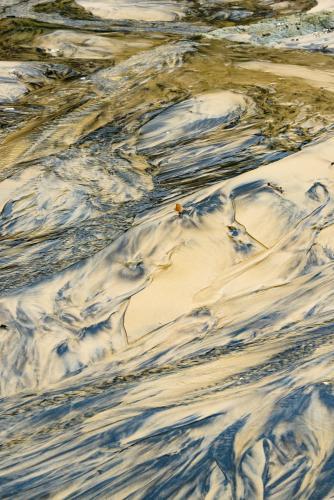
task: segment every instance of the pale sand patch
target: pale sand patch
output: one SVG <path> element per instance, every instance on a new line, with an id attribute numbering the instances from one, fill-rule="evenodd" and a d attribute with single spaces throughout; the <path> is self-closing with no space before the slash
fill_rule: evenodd
<path id="1" fill-rule="evenodd" d="M 26 86 L 20 81 L 16 73 L 20 72 L 24 69 L 25 65 L 20 62 L 8 61 L 0 61 L 0 102 L 6 103 L 7 102 L 11 102 L 23 95 L 27 90 Z"/>
<path id="2" fill-rule="evenodd" d="M 24 62 L 18 61 L 0 61 L 0 103 L 9 103 L 14 101 L 26 93 L 31 85 L 42 85 L 50 81 L 47 75 L 47 71 L 50 70 L 61 77 L 65 77 L 71 73 L 68 67 L 61 64 L 48 64 L 37 62 L 32 62 L 28 61 Z"/>
<path id="3" fill-rule="evenodd" d="M 228 124 L 241 116 L 251 104 L 249 99 L 242 95 L 231 91 L 217 91 L 199 95 L 187 100 L 171 106 L 160 113 L 141 128 L 140 134 L 139 149 L 151 148 L 180 139 L 190 138 L 194 136 L 212 129 L 224 123 Z"/>
<path id="4" fill-rule="evenodd" d="M 90 33 L 84 33 L 68 30 L 56 30 L 54 32 L 39 36 L 34 41 L 34 46 L 39 48 L 45 51 L 49 54 L 55 57 L 90 59 L 99 59 L 108 58 L 119 55 L 130 49 L 143 49 L 152 47 L 152 42 L 143 40 L 141 41 L 122 40 L 117 38 L 111 38 Z"/>
<path id="5" fill-rule="evenodd" d="M 312 86 L 318 88 L 322 88 L 334 92 L 334 72 L 318 70 L 314 68 L 309 68 L 304 66 L 296 65 L 272 63 L 265 61 L 252 61 L 238 64 L 239 67 L 250 70 L 267 72 L 285 78 L 293 77 L 302 79 Z"/>
<path id="6" fill-rule="evenodd" d="M 162 2 L 151 0 L 77 0 L 78 4 L 94 15 L 106 19 L 112 19 L 116 20 L 125 19 L 137 21 L 174 21 L 184 16 L 184 12 L 183 7 L 179 3 L 168 0 Z"/>
<path id="7" fill-rule="evenodd" d="M 285 237 L 312 209 L 313 204 L 324 195 L 325 190 L 319 180 L 332 188 L 333 180 L 334 138 L 304 150 L 272 164 L 247 173 L 221 184 L 219 190 L 222 207 L 206 214 L 201 220 L 199 227 L 195 225 L 183 226 L 179 233 L 172 229 L 175 224 L 171 221 L 169 233 L 166 225 L 161 222 L 156 228 L 156 237 L 168 256 L 168 264 L 155 270 L 145 288 L 131 298 L 125 316 L 124 325 L 130 340 L 135 340 L 195 309 L 213 303 L 222 297 L 229 298 L 249 293 L 253 290 L 284 283 L 293 270 L 298 273 L 299 260 L 304 251 L 305 242 L 294 243 L 290 246 L 283 242 Z M 228 221 L 231 214 L 230 200 L 225 204 L 224 199 L 229 199 L 232 192 L 241 192 L 233 203 L 236 220 L 240 225 L 238 231 L 245 228 L 249 237 L 254 238 L 252 242 L 253 252 L 243 255 L 235 252 L 228 233 Z M 247 193 L 247 187 L 265 181 L 269 184 L 267 189 Z M 307 240 L 306 232 L 300 229 L 300 238 Z M 314 195 L 308 196 L 309 191 L 314 189 Z M 282 239 L 282 248 L 277 246 Z"/>
<path id="8" fill-rule="evenodd" d="M 3 238 L 10 237 L 17 234 L 23 235 L 48 233 L 60 227 L 64 229 L 76 223 L 98 216 L 103 207 L 139 200 L 146 193 L 152 189 L 152 181 L 148 175 L 134 170 L 133 166 L 124 161 L 117 161 L 110 158 L 110 163 L 113 167 L 113 171 L 108 171 L 106 164 L 90 155 L 81 154 L 75 159 L 66 160 L 61 164 L 55 161 L 52 170 L 41 163 L 28 167 L 13 177 L 6 179 L 0 183 L 0 213 L 1 233 Z"/>
<path id="9" fill-rule="evenodd" d="M 326 11 L 330 11 L 334 10 L 334 0 L 317 0 L 317 5 L 308 11 L 311 13 L 313 13 L 318 12 L 326 10 Z"/>

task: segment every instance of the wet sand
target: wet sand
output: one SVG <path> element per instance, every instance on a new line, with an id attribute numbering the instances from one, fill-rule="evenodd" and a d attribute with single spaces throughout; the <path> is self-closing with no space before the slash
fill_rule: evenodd
<path id="1" fill-rule="evenodd" d="M 38 0 L 0 2 L 0 416 L 0 498 L 52 498 L 307 499 L 330 499 L 334 493 L 333 373 L 334 145 L 334 74 L 332 40 L 334 21 L 331 2 L 200 1 L 194 2 L 123 0 L 42 2 Z"/>

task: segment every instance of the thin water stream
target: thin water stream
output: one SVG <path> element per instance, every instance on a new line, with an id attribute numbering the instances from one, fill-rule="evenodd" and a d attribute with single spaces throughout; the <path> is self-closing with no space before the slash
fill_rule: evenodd
<path id="1" fill-rule="evenodd" d="M 67 498 L 330 499 L 334 495 L 333 368 L 333 323 L 334 105 L 334 16 L 330 1 L 275 1 L 71 0 L 0 0 L 0 451 L 0 498 Z"/>

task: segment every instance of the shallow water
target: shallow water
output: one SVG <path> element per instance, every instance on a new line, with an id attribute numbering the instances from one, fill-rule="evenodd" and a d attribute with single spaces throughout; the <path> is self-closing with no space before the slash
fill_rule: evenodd
<path id="1" fill-rule="evenodd" d="M 331 499 L 334 494 L 333 294 L 334 140 L 334 69 L 331 48 L 334 13 L 318 13 L 313 1 L 280 2 L 247 0 L 235 2 L 127 0 L 80 1 L 0 0 L 0 393 L 0 498 L 66 498 Z M 300 40 L 293 32 L 301 29 Z"/>

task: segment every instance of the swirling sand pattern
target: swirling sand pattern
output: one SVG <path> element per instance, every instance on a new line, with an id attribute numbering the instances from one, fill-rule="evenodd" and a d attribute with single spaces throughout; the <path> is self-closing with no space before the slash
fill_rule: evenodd
<path id="1" fill-rule="evenodd" d="M 98 1 L 95 6 L 89 1 L 0 1 L 1 39 L 14 42 L 0 45 L 1 118 L 0 171 L 0 498 L 231 499 L 331 499 L 334 495 L 333 298 L 334 216 L 333 68 L 331 50 L 313 53 L 288 52 L 217 40 L 229 33 L 242 33 L 252 44 L 263 26 L 274 26 L 281 12 L 294 29 L 296 5 L 289 2 L 212 2 Z M 331 35 L 323 23 L 332 22 L 332 12 L 300 16 L 300 22 L 324 41 Z M 313 2 L 299 1 L 299 8 L 316 10 Z M 233 28 L 229 23 L 256 22 Z M 206 30 L 219 27 L 208 38 Z"/>

